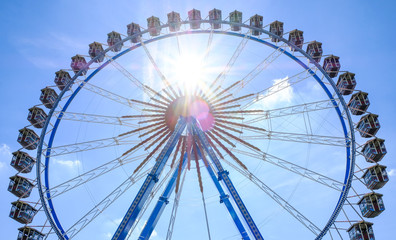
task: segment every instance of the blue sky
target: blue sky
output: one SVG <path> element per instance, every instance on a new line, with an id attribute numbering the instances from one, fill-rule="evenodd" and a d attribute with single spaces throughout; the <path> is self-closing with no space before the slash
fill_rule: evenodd
<path id="1" fill-rule="evenodd" d="M 342 70 L 347 70 L 355 73 L 358 84 L 357 88 L 368 92 L 371 103 L 369 111 L 378 114 L 382 126 L 377 136 L 386 140 L 387 154 L 380 164 L 388 165 L 388 171 L 392 172 L 391 181 L 379 192 L 384 194 L 386 211 L 373 220 L 376 239 L 390 239 L 395 226 L 394 219 L 396 215 L 395 186 L 396 166 L 394 162 L 395 138 L 396 129 L 394 124 L 396 105 L 392 98 L 396 84 L 394 82 L 394 58 L 396 51 L 392 44 L 396 36 L 393 28 L 396 18 L 394 14 L 395 4 L 391 1 L 383 1 L 376 3 L 369 1 L 333 1 L 332 3 L 315 1 L 142 1 L 116 1 L 116 3 L 107 1 L 78 1 L 9 2 L 0 2 L 0 25 L 3 32 L 0 42 L 2 57 L 0 61 L 0 70 L 2 77 L 0 84 L 0 108 L 4 114 L 0 126 L 0 187 L 1 191 L 0 208 L 0 217 L 5 233 L 1 235 L 6 239 L 16 238 L 18 224 L 8 217 L 11 202 L 16 198 L 7 191 L 8 178 L 16 172 L 9 165 L 10 153 L 18 149 L 19 145 L 16 141 L 18 130 L 27 124 L 27 109 L 38 103 L 39 92 L 44 86 L 53 85 L 54 72 L 62 68 L 68 68 L 71 56 L 77 53 L 87 54 L 88 44 L 94 41 L 105 42 L 107 32 L 114 30 L 125 34 L 127 25 L 132 21 L 145 26 L 147 17 L 152 15 L 160 17 L 165 22 L 167 12 L 173 11 L 180 12 L 184 19 L 187 11 L 193 8 L 200 9 L 204 15 L 213 8 L 221 9 L 224 15 L 236 9 L 243 12 L 244 20 L 257 13 L 264 16 L 264 24 L 277 20 L 284 21 L 286 31 L 297 28 L 303 30 L 306 40 L 317 40 L 322 42 L 326 53 L 333 53 L 341 57 Z M 61 166 L 79 164 L 62 159 L 57 163 Z M 136 52 L 135 60 L 143 53 Z"/>

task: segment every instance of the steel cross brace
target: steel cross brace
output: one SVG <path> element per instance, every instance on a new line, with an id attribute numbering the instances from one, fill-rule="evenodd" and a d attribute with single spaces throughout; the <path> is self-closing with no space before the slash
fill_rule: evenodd
<path id="1" fill-rule="evenodd" d="M 136 219 L 151 191 L 158 180 L 158 177 L 162 171 L 167 161 L 175 146 L 186 126 L 186 118 L 180 117 L 173 133 L 158 157 L 154 166 L 144 182 L 135 198 L 112 238 L 112 240 L 124 240 L 128 234 L 129 231 Z"/>
<path id="2" fill-rule="evenodd" d="M 198 147 L 196 147 L 198 155 L 205 161 L 206 170 L 207 169 L 209 173 L 209 174 L 213 181 L 216 187 L 220 194 L 220 203 L 224 203 L 231 216 L 233 219 L 235 224 L 239 231 L 241 235 L 243 240 L 250 240 L 250 239 L 243 225 L 229 199 L 229 195 L 226 194 L 223 189 L 220 183 L 218 178 L 216 176 L 211 167 L 206 161 L 206 159 L 202 157 L 202 153 L 200 151 Z"/>
<path id="3" fill-rule="evenodd" d="M 176 185 L 177 176 L 182 173 L 185 167 L 186 163 L 187 154 L 186 152 L 183 158 L 182 163 L 182 165 L 180 169 L 178 165 L 175 170 L 164 191 L 159 199 L 148 220 L 138 239 L 141 240 L 145 240 L 149 239 L 158 221 L 162 214 L 162 213 L 169 201 L 168 200 L 174 189 Z"/>
<path id="4" fill-rule="evenodd" d="M 187 152 L 184 156 L 181 169 L 177 168 L 174 172 L 165 189 L 163 193 L 159 199 L 151 214 L 138 239 L 141 240 L 145 240 L 149 239 L 158 221 L 161 216 L 164 209 L 168 202 L 168 200 L 175 186 L 176 180 L 178 175 L 184 170 L 186 164 L 186 160 Z M 220 196 L 220 203 L 224 202 L 229 212 L 242 236 L 242 240 L 250 240 L 250 239 L 243 225 L 233 207 L 229 199 L 229 197 L 224 191 L 210 165 L 205 162 L 206 167 L 215 185 L 219 192 Z M 197 153 L 202 159 L 202 155 L 197 145 Z M 190 129 L 190 122 L 187 128 Z M 192 132 L 189 133 L 192 134 Z"/>
<path id="5" fill-rule="evenodd" d="M 256 240 L 262 240 L 264 239 L 243 202 L 237 191 L 228 176 L 228 171 L 224 170 L 219 160 L 215 154 L 206 137 L 203 131 L 196 125 L 198 124 L 196 120 L 192 119 L 193 123 L 191 124 L 194 132 L 199 138 L 205 150 L 209 156 L 216 168 L 218 172 L 218 176 L 219 180 L 223 180 L 223 182 L 226 186 L 233 199 L 235 203 L 238 207 L 248 226 Z"/>

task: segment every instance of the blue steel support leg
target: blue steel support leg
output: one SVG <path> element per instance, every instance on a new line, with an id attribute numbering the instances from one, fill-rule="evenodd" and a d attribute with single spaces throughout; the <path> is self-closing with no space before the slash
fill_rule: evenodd
<path id="1" fill-rule="evenodd" d="M 206 169 L 207 169 L 214 183 L 220 194 L 220 203 L 224 203 L 226 207 L 234 221 L 235 224 L 239 231 L 241 235 L 243 240 L 250 240 L 250 239 L 243 225 L 236 212 L 229 199 L 229 197 L 224 191 L 218 179 L 212 169 L 210 165 L 206 162 L 205 163 Z M 197 148 L 197 152 L 199 156 L 203 159 L 202 155 L 198 147 Z"/>
<path id="2" fill-rule="evenodd" d="M 151 191 L 158 180 L 158 177 L 162 171 L 164 167 L 178 140 L 185 128 L 186 124 L 186 118 L 180 117 L 176 126 L 170 138 L 161 152 L 157 159 L 155 164 L 139 191 L 131 205 L 112 238 L 112 240 L 124 240 L 137 217 L 143 205 L 147 199 Z"/>
<path id="3" fill-rule="evenodd" d="M 242 200 L 228 176 L 228 172 L 224 170 L 221 164 L 207 140 L 205 135 L 201 129 L 197 125 L 197 121 L 193 119 L 192 127 L 194 132 L 199 138 L 205 150 L 214 164 L 218 172 L 219 180 L 223 180 L 223 181 L 245 220 L 251 231 L 256 240 L 264 240 L 259 230 L 247 209 Z"/>
<path id="4" fill-rule="evenodd" d="M 168 203 L 168 200 L 174 189 L 175 188 L 177 176 L 182 173 L 185 167 L 186 163 L 187 153 L 186 153 L 183 158 L 182 166 L 181 168 L 177 167 L 176 168 L 163 193 L 159 199 L 149 218 L 140 235 L 139 240 L 145 240 L 149 239 L 165 207 Z"/>

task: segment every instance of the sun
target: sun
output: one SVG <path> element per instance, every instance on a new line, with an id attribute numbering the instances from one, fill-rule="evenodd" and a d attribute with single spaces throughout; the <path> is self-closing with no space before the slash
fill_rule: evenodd
<path id="1" fill-rule="evenodd" d="M 199 88 L 202 89 L 206 79 L 207 79 L 208 73 L 203 55 L 192 52 L 188 52 L 182 54 L 175 59 L 174 64 L 174 80 L 179 87 L 184 90 L 186 94 L 191 94 Z"/>

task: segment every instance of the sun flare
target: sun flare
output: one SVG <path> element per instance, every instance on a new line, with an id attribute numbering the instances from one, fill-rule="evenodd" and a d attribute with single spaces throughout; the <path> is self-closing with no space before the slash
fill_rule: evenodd
<path id="1" fill-rule="evenodd" d="M 204 61 L 204 57 L 198 54 L 193 53 L 189 53 L 183 54 L 175 59 L 174 75 L 174 79 L 179 87 L 189 93 L 193 92 L 195 90 L 199 87 L 201 88 L 207 77 L 207 72 Z"/>

